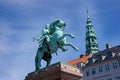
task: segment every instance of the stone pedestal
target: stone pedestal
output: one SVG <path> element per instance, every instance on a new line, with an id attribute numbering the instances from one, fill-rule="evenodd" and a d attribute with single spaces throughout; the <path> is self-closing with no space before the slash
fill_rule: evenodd
<path id="1" fill-rule="evenodd" d="M 59 62 L 57 63 L 52 65 L 46 68 L 44 68 L 36 72 L 32 72 L 27 75 L 25 79 L 26 80 L 80 80 L 80 79 L 82 76 L 82 74 L 81 74 L 79 69 L 76 68 L 64 63 Z"/>

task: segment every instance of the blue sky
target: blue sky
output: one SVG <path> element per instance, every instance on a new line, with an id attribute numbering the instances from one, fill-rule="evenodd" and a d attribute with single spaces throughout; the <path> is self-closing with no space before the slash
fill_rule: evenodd
<path id="1" fill-rule="evenodd" d="M 120 1 L 118 0 L 0 0 L 0 80 L 5 80 L 9 79 L 10 80 L 23 80 L 27 74 L 28 73 L 34 71 L 34 60 L 36 53 L 38 45 L 38 43 L 32 41 L 33 37 L 40 35 L 41 31 L 44 27 L 45 24 L 49 24 L 57 19 L 59 19 L 63 20 L 67 22 L 67 27 L 66 25 L 65 33 L 71 33 L 76 36 L 74 37 L 76 38 L 72 39 L 68 37 L 67 42 L 71 42 L 79 48 L 79 51 L 74 51 L 71 47 L 67 47 L 70 49 L 66 52 L 64 53 L 60 50 L 59 49 L 57 57 L 54 53 L 53 55 L 52 64 L 57 62 L 59 61 L 66 62 L 74 59 L 79 58 L 79 55 L 85 53 L 85 34 L 86 28 L 85 30 L 87 16 L 86 11 L 87 7 L 89 9 L 89 13 L 94 26 L 95 31 L 97 36 L 97 39 L 99 46 L 100 51 L 105 49 L 105 44 L 110 42 L 111 48 L 120 44 L 120 19 Z M 45 63 L 44 61 L 43 61 L 42 60 L 43 68 Z"/>

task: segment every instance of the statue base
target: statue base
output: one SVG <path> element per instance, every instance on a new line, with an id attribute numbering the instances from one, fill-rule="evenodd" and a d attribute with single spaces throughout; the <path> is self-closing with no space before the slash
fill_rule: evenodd
<path id="1" fill-rule="evenodd" d="M 57 63 L 56 63 L 47 67 L 48 68 L 44 68 L 38 71 L 29 73 L 26 77 L 25 80 L 80 80 L 81 77 L 82 79 L 82 74 L 81 74 L 79 69 L 76 68 L 64 63 L 59 62 Z"/>

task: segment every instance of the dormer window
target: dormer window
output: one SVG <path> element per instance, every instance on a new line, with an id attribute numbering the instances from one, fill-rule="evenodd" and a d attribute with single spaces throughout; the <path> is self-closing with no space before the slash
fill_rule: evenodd
<path id="1" fill-rule="evenodd" d="M 76 67 L 79 68 L 83 67 L 84 65 L 85 64 L 80 62 L 76 64 Z"/>
<path id="2" fill-rule="evenodd" d="M 95 62 L 95 59 L 93 58 L 89 58 L 88 60 L 88 64 L 91 64 Z"/>
<path id="3" fill-rule="evenodd" d="M 91 58 L 87 59 L 90 61 L 87 63 L 91 63 L 89 64 L 93 63 L 93 59 Z"/>
<path id="4" fill-rule="evenodd" d="M 101 54 L 97 56 L 97 62 L 104 60 L 102 59 L 102 55 Z"/>
<path id="5" fill-rule="evenodd" d="M 111 58 L 115 56 L 115 53 L 111 51 L 107 53 L 107 57 L 105 58 Z"/>

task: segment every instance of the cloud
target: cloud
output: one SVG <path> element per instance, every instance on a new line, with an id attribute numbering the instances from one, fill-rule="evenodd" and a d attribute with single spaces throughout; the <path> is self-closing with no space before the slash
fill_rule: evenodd
<path id="1" fill-rule="evenodd" d="M 3 65 L 0 67 L 1 75 L 0 73 L 1 80 L 6 80 L 6 78 L 10 80 L 16 80 L 20 79 L 20 80 L 25 78 L 25 75 L 29 72 L 31 72 L 28 70 L 35 70 L 33 69 L 34 67 L 34 57 L 36 54 L 36 50 L 38 46 L 38 44 L 32 41 L 32 37 L 33 38 L 35 34 L 39 34 L 39 29 L 42 29 L 39 26 L 37 21 L 36 20 L 33 24 L 31 21 L 26 21 L 26 24 L 21 22 L 20 22 L 21 24 L 17 26 L 15 25 L 18 24 L 11 21 L 4 20 L 0 20 L 0 35 L 1 33 L 0 38 L 1 36 L 0 41 L 0 65 Z M 19 28 L 15 28 L 19 26 L 28 26 L 28 28 L 23 27 Z M 28 68 L 26 70 L 26 67 L 30 67 Z M 30 68 L 32 69 L 29 69 Z"/>
<path id="2" fill-rule="evenodd" d="M 13 6 L 11 5 L 16 6 L 25 7 L 26 5 L 26 7 L 31 5 L 35 3 L 35 0 L 1 0 L 0 2 L 8 5 Z"/>
<path id="3" fill-rule="evenodd" d="M 3 54 L 4 51 L 9 50 L 9 46 L 8 48 L 9 43 L 9 39 L 8 38 L 14 34 L 12 29 L 10 28 L 12 23 L 10 22 L 4 21 L 0 21 L 0 27 L 1 25 L 0 30 L 1 37 L 0 40 L 0 45 L 1 43 L 0 47 L 0 51 L 2 51 L 2 53 L 0 53 L 1 54 Z"/>
<path id="4" fill-rule="evenodd" d="M 5 58 L 5 60 L 1 58 L 0 59 L 0 65 L 2 65 L 0 68 L 1 73 L 0 74 L 1 80 L 5 80 L 9 78 L 9 80 L 15 80 L 13 79 L 17 80 L 20 79 L 20 80 L 25 78 L 25 75 L 29 72 L 31 72 L 27 69 L 31 68 L 30 70 L 35 70 L 32 68 L 31 67 L 35 64 L 31 64 L 30 66 L 29 62 L 33 63 L 35 62 L 31 61 L 33 60 L 27 57 L 33 57 L 27 54 L 23 54 L 25 55 L 19 53 L 18 55 L 17 53 L 13 55 L 12 54 L 10 58 L 10 55 L 8 56 L 3 57 Z M 17 56 L 15 55 L 17 54 Z"/>
<path id="5" fill-rule="evenodd" d="M 119 7 L 120 6 L 112 7 L 115 5 L 109 6 L 106 8 L 101 8 L 98 6 L 103 0 L 98 3 L 98 0 L 89 1 L 85 0 L 60 0 L 62 1 L 53 0 L 49 1 L 45 0 L 0 0 L 1 8 L 1 12 L 0 16 L 2 16 L 2 18 L 0 18 L 0 65 L 2 65 L 0 68 L 1 73 L 0 74 L 1 80 L 7 80 L 5 79 L 14 80 L 23 80 L 26 74 L 34 70 L 34 59 L 38 45 L 38 43 L 36 42 L 32 42 L 32 38 L 37 36 L 40 35 L 41 30 L 43 29 L 45 24 L 48 24 L 52 22 L 57 19 L 61 19 L 66 21 L 68 24 L 65 29 L 65 33 L 72 33 L 77 38 L 72 39 L 68 37 L 67 36 L 67 41 L 72 43 L 77 46 L 80 50 L 81 51 L 76 52 L 70 47 L 68 47 L 68 51 L 64 53 L 59 50 L 58 52 L 58 56 L 57 57 L 54 53 L 53 56 L 52 63 L 54 63 L 57 61 L 61 61 L 65 62 L 79 57 L 80 52 L 84 53 L 85 51 L 85 35 L 86 17 L 86 12 L 87 6 L 88 6 L 91 18 L 93 22 L 96 34 L 97 34 L 98 40 L 100 40 L 100 45 L 103 49 L 103 43 L 104 45 L 107 41 L 115 45 L 119 44 L 119 38 L 112 39 L 108 40 L 108 39 L 104 37 L 103 38 L 104 34 L 102 31 L 105 26 L 106 22 L 102 22 L 104 18 L 99 14 L 104 13 L 106 14 L 113 11 L 117 11 Z M 45 65 L 45 61 L 41 64 Z M 111 34 L 108 35 L 112 36 Z M 104 2 L 107 3 L 107 1 Z M 112 25 L 111 28 L 113 28 Z M 117 43 L 112 43 L 115 42 Z"/>
<path id="6" fill-rule="evenodd" d="M 14 26 L 12 22 L 4 21 L 0 21 L 0 27 L 1 25 L 0 30 L 0 34 L 1 34 L 0 38 L 1 36 L 0 41 L 0 45 L 1 43 L 0 47 L 0 51 L 1 51 L 0 55 L 13 54 L 11 53 L 18 52 L 23 52 L 28 51 L 33 48 L 32 45 L 33 44 L 32 39 L 34 34 L 31 34 L 37 32 L 35 31 L 37 30 L 33 29 L 30 25 L 28 29 L 24 29 L 24 30 L 17 29 L 12 26 Z M 35 33 L 38 34 L 38 33 L 39 32 Z"/>

